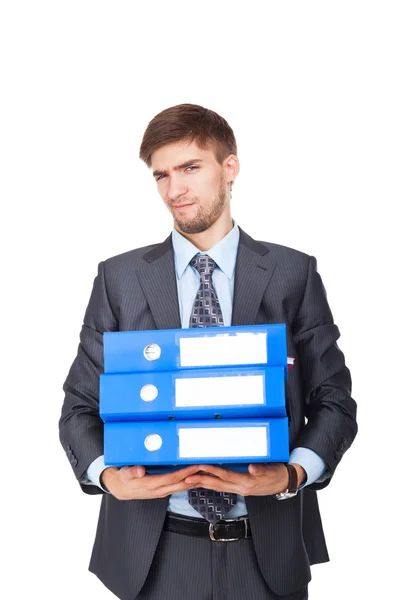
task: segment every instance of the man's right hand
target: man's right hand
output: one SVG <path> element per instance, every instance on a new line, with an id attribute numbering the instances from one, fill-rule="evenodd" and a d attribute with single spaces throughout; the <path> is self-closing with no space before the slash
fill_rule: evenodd
<path id="1" fill-rule="evenodd" d="M 143 466 L 125 466 L 120 468 L 112 467 L 108 467 L 101 473 L 101 480 L 110 493 L 119 500 L 127 500 L 144 499 L 163 498 L 176 492 L 189 490 L 194 485 L 185 483 L 185 478 L 198 472 L 199 468 L 198 465 L 191 465 L 171 473 L 161 474 L 156 475 L 148 474 Z"/>

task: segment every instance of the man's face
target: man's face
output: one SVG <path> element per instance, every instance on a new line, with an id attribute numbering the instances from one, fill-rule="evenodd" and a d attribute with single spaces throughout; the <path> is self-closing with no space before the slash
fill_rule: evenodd
<path id="1" fill-rule="evenodd" d="M 152 154 L 152 169 L 161 197 L 173 216 L 176 227 L 182 232 L 188 234 L 201 233 L 213 225 L 226 210 L 229 214 L 230 189 L 227 180 L 228 171 L 224 161 L 222 165 L 218 163 L 212 149 L 200 149 L 195 142 L 179 142 L 166 145 Z"/>

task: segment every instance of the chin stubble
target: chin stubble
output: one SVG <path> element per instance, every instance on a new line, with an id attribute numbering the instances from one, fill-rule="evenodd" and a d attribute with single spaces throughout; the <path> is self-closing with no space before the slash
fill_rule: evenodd
<path id="1" fill-rule="evenodd" d="M 182 221 L 174 216 L 175 221 L 182 232 L 188 234 L 194 234 L 201 233 L 211 227 L 219 218 L 224 208 L 227 195 L 224 182 L 222 180 L 219 192 L 215 197 L 213 202 L 207 212 L 205 212 L 204 208 L 200 206 L 197 215 L 189 221 Z"/>

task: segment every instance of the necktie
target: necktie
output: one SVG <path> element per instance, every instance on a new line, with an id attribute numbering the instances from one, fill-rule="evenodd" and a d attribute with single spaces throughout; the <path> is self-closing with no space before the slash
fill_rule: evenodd
<path id="1" fill-rule="evenodd" d="M 212 275 L 216 265 L 215 261 L 207 255 L 197 255 L 189 262 L 198 272 L 200 276 L 200 284 L 192 309 L 189 325 L 191 327 L 215 327 L 224 325 L 222 312 L 217 295 L 212 282 Z M 237 499 L 237 494 L 233 493 L 220 492 L 198 488 L 188 490 L 188 499 L 191 506 L 205 518 L 212 523 L 216 523 L 218 521 L 235 506 Z"/>

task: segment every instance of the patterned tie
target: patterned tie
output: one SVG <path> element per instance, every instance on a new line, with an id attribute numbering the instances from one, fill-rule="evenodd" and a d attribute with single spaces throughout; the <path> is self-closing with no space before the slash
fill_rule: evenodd
<path id="1" fill-rule="evenodd" d="M 200 285 L 193 306 L 189 326 L 192 327 L 215 327 L 224 325 L 222 312 L 217 295 L 212 282 L 212 275 L 216 265 L 215 261 L 207 255 L 197 255 L 189 263 L 199 272 L 200 278 Z M 222 492 L 197 488 L 188 490 L 188 500 L 192 507 L 211 523 L 215 523 L 224 517 L 236 504 L 238 494 Z"/>

